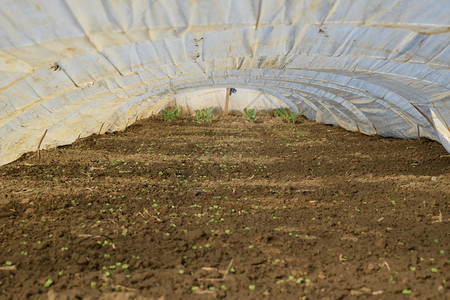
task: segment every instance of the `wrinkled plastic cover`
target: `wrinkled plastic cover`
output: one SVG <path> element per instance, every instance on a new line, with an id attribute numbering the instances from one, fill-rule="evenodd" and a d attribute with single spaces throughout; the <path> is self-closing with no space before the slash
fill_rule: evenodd
<path id="1" fill-rule="evenodd" d="M 97 133 L 120 130 L 140 119 L 156 113 L 174 97 L 204 89 L 223 89 L 227 87 L 260 91 L 284 101 L 282 105 L 302 112 L 306 117 L 323 123 L 339 125 L 351 131 L 402 138 L 426 137 L 437 140 L 450 152 L 449 112 L 450 4 L 449 0 L 290 0 L 135 0 L 131 1 L 95 0 L 84 1 L 76 0 L 3 0 L 0 9 L 0 165 L 13 161 L 26 152 L 72 143 L 78 138 Z M 247 97 L 235 98 L 245 104 L 253 102 L 256 93 L 248 93 Z M 210 106 L 208 98 L 203 98 L 204 107 Z"/>

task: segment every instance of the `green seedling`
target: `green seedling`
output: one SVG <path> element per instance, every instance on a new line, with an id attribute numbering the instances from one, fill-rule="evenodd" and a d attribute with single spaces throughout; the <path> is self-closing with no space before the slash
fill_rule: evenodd
<path id="1" fill-rule="evenodd" d="M 51 286 L 53 282 L 52 279 L 49 279 L 45 281 L 43 285 L 43 286 L 47 288 Z"/>
<path id="2" fill-rule="evenodd" d="M 281 108 L 279 109 L 275 109 L 274 111 L 274 115 L 277 117 L 282 117 L 285 122 L 295 124 L 296 119 L 299 114 L 300 116 L 300 112 L 296 114 L 287 109 L 283 109 Z"/>
<path id="3" fill-rule="evenodd" d="M 177 119 L 181 114 L 181 109 L 177 107 L 170 109 L 162 110 L 163 117 L 165 122 L 171 122 Z"/>
<path id="4" fill-rule="evenodd" d="M 285 110 L 280 108 L 281 109 L 275 109 L 273 112 L 275 117 L 283 117 L 283 116 L 285 112 Z"/>
<path id="5" fill-rule="evenodd" d="M 244 111 L 244 115 L 245 119 L 246 119 L 251 122 L 254 122 L 255 120 L 256 114 L 256 110 L 254 109 L 250 109 L 244 108 L 243 111 Z"/>
<path id="6" fill-rule="evenodd" d="M 213 107 L 208 107 L 210 108 L 205 108 L 200 110 L 196 110 L 195 113 L 194 117 L 194 121 L 200 124 L 200 123 L 211 122 L 215 119 L 211 111 L 212 111 Z"/>

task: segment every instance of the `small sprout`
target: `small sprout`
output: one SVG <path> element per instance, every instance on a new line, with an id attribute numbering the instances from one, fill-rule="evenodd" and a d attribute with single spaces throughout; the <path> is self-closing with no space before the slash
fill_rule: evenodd
<path id="1" fill-rule="evenodd" d="M 43 285 L 43 286 L 47 288 L 51 286 L 53 282 L 53 280 L 51 279 L 47 279 Z"/>
<path id="2" fill-rule="evenodd" d="M 301 284 L 302 283 L 304 279 L 301 277 L 296 280 L 296 284 Z"/>
<path id="3" fill-rule="evenodd" d="M 288 279 L 290 280 L 294 280 L 294 276 L 290 275 L 289 275 Z"/>
<path id="4" fill-rule="evenodd" d="M 200 123 L 210 122 L 214 120 L 215 120 L 211 111 L 212 111 L 213 107 L 208 107 L 210 108 L 205 108 L 201 110 L 197 110 L 194 112 L 195 114 L 194 118 L 195 122 Z"/>
<path id="5" fill-rule="evenodd" d="M 129 267 L 129 265 L 127 264 L 123 264 L 122 267 L 122 269 L 128 269 Z"/>
<path id="6" fill-rule="evenodd" d="M 226 285 L 222 285 L 221 284 L 220 289 L 226 291 L 228 289 Z"/>
<path id="7" fill-rule="evenodd" d="M 234 267 L 232 267 L 228 270 L 232 273 L 235 273 L 236 271 Z"/>
<path id="8" fill-rule="evenodd" d="M 193 291 L 197 290 L 199 287 L 197 286 L 192 286 L 191 289 Z"/>
<path id="9" fill-rule="evenodd" d="M 104 277 L 108 277 L 112 274 L 108 271 L 107 271 L 104 273 Z"/>
<path id="10" fill-rule="evenodd" d="M 171 122 L 177 119 L 181 113 L 182 112 L 180 108 L 176 107 L 171 110 L 172 109 L 166 109 L 161 111 L 163 115 L 164 121 L 167 122 Z"/>
<path id="11" fill-rule="evenodd" d="M 255 246 L 252 245 L 249 245 L 248 248 L 251 249 Z"/>
<path id="12" fill-rule="evenodd" d="M 439 240 L 438 239 L 434 239 L 434 243 L 438 244 L 439 242 Z"/>
<path id="13" fill-rule="evenodd" d="M 402 294 L 407 295 L 411 294 L 412 292 L 412 290 L 408 289 L 403 289 L 402 292 Z"/>
<path id="14" fill-rule="evenodd" d="M 225 232 L 228 236 L 229 235 L 232 233 L 231 230 L 227 229 L 226 228 Z"/>
<path id="15" fill-rule="evenodd" d="M 182 269 L 181 269 L 177 272 L 181 275 L 184 274 L 184 270 Z"/>
<path id="16" fill-rule="evenodd" d="M 431 272 L 433 273 L 437 273 L 438 272 L 438 268 L 433 267 L 432 269 L 431 267 Z"/>
<path id="17" fill-rule="evenodd" d="M 255 290 L 256 288 L 256 286 L 254 285 L 249 285 L 249 289 L 251 290 Z"/>
<path id="18" fill-rule="evenodd" d="M 205 248 L 209 248 L 212 246 L 208 243 L 204 245 Z"/>
<path id="19" fill-rule="evenodd" d="M 281 108 L 279 109 L 275 109 L 274 111 L 274 115 L 277 117 L 282 117 L 284 121 L 288 123 L 295 124 L 296 119 L 299 114 L 300 116 L 300 113 L 294 113 L 292 112 L 288 109 Z"/>
<path id="20" fill-rule="evenodd" d="M 7 261 L 6 260 L 5 265 L 10 266 L 12 265 L 12 262 L 11 261 Z"/>
<path id="21" fill-rule="evenodd" d="M 214 286 L 210 286 L 208 289 L 211 291 L 215 291 L 215 287 Z"/>
<path id="22" fill-rule="evenodd" d="M 415 266 L 411 266 L 408 268 L 412 271 L 416 271 L 416 267 Z"/>
<path id="23" fill-rule="evenodd" d="M 92 288 L 95 288 L 97 284 L 96 282 L 91 282 L 90 285 Z"/>
<path id="24" fill-rule="evenodd" d="M 249 109 L 245 108 L 243 109 L 244 113 L 244 116 L 248 121 L 253 122 L 255 121 L 256 114 L 256 110 L 254 109 Z"/>
<path id="25" fill-rule="evenodd" d="M 60 276 L 64 275 L 64 271 L 62 270 L 58 272 L 59 277 Z"/>

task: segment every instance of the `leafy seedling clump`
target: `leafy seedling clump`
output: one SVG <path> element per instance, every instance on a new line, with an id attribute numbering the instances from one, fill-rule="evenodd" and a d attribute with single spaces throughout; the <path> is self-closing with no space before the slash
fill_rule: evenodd
<path id="1" fill-rule="evenodd" d="M 295 124 L 297 116 L 301 115 L 300 114 L 300 112 L 298 113 L 294 113 L 287 109 L 279 108 L 281 109 L 275 109 L 274 112 L 275 117 L 279 117 L 283 118 L 284 121 L 288 123 Z"/>
<path id="2" fill-rule="evenodd" d="M 175 108 L 162 110 L 163 117 L 165 122 L 171 122 L 175 120 L 180 116 L 182 111 L 180 108 L 176 107 Z"/>
<path id="3" fill-rule="evenodd" d="M 200 110 L 196 110 L 195 113 L 194 117 L 194 121 L 200 124 L 202 123 L 211 122 L 215 120 L 214 116 L 212 113 L 213 106 L 208 108 L 205 108 Z"/>
<path id="4" fill-rule="evenodd" d="M 250 109 L 244 108 L 243 111 L 244 111 L 244 115 L 245 119 L 246 119 L 251 122 L 254 122 L 255 120 L 256 114 L 256 110 L 254 109 Z"/>

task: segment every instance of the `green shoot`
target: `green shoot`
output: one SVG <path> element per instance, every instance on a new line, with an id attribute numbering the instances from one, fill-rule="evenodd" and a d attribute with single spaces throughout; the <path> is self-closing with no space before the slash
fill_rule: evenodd
<path id="1" fill-rule="evenodd" d="M 244 108 L 244 116 L 248 121 L 253 122 L 255 121 L 256 114 L 256 110 L 254 109 L 250 109 Z"/>
<path id="2" fill-rule="evenodd" d="M 295 114 L 288 109 L 284 109 L 280 108 L 281 109 L 276 109 L 273 111 L 275 116 L 283 118 L 284 121 L 288 123 L 295 124 L 296 119 L 299 114 L 300 116 L 300 112 Z"/>
<path id="3" fill-rule="evenodd" d="M 215 120 L 212 113 L 211 112 L 213 108 L 214 107 L 208 107 L 210 108 L 205 108 L 200 110 L 196 110 L 195 113 L 195 117 L 194 115 L 195 122 L 200 123 L 210 122 L 214 120 Z"/>
<path id="4" fill-rule="evenodd" d="M 172 109 L 168 109 L 162 110 L 163 117 L 165 122 L 171 122 L 177 119 L 181 113 L 182 112 L 180 108 L 176 107 Z"/>

